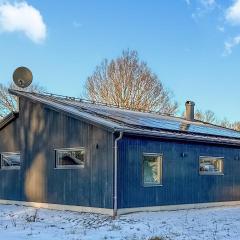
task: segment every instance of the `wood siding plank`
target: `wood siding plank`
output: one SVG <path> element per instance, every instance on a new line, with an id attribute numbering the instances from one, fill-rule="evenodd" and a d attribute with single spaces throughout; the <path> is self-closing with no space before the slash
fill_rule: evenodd
<path id="1" fill-rule="evenodd" d="M 170 141 L 143 137 L 129 136 L 125 134 L 123 138 L 119 143 L 118 180 L 118 204 L 119 208 L 128 208 L 164 205 L 186 204 L 199 203 L 230 201 L 236 201 L 240 200 L 240 176 L 239 172 L 240 166 L 240 160 L 235 160 L 240 154 L 240 149 L 232 147 L 228 147 L 212 145 L 191 143 L 186 143 L 178 141 Z M 163 153 L 163 186 L 143 187 L 142 180 L 142 157 L 143 153 Z M 224 176 L 199 175 L 199 156 L 224 156 Z M 182 157 L 182 152 L 187 155 Z"/>

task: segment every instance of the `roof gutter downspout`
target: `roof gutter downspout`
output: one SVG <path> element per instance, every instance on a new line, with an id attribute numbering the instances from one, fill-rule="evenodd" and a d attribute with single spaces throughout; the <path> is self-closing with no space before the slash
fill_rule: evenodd
<path id="1" fill-rule="evenodd" d="M 117 206 L 118 208 L 117 203 L 117 183 L 118 167 L 118 141 L 122 139 L 123 135 L 123 132 L 119 132 L 119 136 L 115 139 L 114 148 L 114 191 L 113 202 L 114 200 L 113 204 L 114 206 L 113 213 L 113 217 L 116 218 L 117 216 Z"/>

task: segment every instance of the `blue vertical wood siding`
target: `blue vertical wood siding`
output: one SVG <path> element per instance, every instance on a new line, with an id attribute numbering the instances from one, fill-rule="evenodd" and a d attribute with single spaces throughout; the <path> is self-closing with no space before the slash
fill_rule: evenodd
<path id="1" fill-rule="evenodd" d="M 125 208 L 163 205 L 201 203 L 240 200 L 240 161 L 235 157 L 240 155 L 240 149 L 229 147 L 190 143 L 188 142 L 177 142 L 151 138 L 127 136 L 126 136 L 119 142 L 118 181 L 118 208 Z M 143 153 L 163 153 L 163 186 L 143 187 L 142 167 Z M 219 156 L 224 157 L 224 176 L 203 175 L 199 175 L 199 156 Z M 182 153 L 185 153 L 186 157 L 182 157 Z"/>
<path id="2" fill-rule="evenodd" d="M 51 203 L 94 207 L 111 208 L 113 207 L 112 197 L 113 193 L 113 134 L 103 129 L 74 118 L 63 113 L 52 110 L 44 105 L 20 98 L 20 113 L 18 119 L 10 124 L 0 132 L 0 152 L 7 151 L 21 151 L 21 157 L 22 161 L 20 170 L 0 170 L 0 199 L 4 199 Z M 84 168 L 70 169 L 55 169 L 55 153 L 54 149 L 61 148 L 71 148 L 74 147 L 84 147 L 86 151 L 86 160 Z"/>
<path id="3" fill-rule="evenodd" d="M 13 151 L 21 151 L 21 170 L 0 170 L 0 199 L 18 200 L 83 206 L 113 209 L 113 198 L 114 138 L 113 133 L 102 128 L 52 109 L 42 104 L 20 98 L 20 111 L 19 118 L 12 122 L 0 131 L 0 152 Z M 203 144 L 180 141 L 176 141 L 157 138 L 134 136 L 124 134 L 118 145 L 118 208 L 125 208 L 151 206 L 199 203 L 240 200 L 240 149 L 223 145 Z M 162 180 L 163 186 L 143 186 L 142 166 L 143 162 L 143 153 L 158 153 L 163 154 L 163 173 Z M 84 147 L 86 151 L 86 162 L 84 168 L 72 169 L 55 169 L 55 149 L 62 148 L 73 148 L 75 147 Z M 224 157 L 224 176 L 199 175 L 199 156 L 209 156 Z"/>
<path id="4" fill-rule="evenodd" d="M 0 199 L 17 199 L 20 197 L 21 193 L 21 181 L 20 172 L 17 170 L 1 170 L 0 177 Z M 20 128 L 20 122 L 19 118 L 17 118 L 0 131 L 0 151 L 9 152 L 16 152 L 20 150 L 21 148 L 21 142 L 22 136 L 19 130 Z"/>

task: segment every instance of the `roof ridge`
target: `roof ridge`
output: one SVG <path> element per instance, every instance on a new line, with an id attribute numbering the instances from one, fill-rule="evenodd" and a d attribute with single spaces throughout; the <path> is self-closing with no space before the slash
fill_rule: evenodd
<path id="1" fill-rule="evenodd" d="M 59 98 L 61 99 L 73 101 L 86 103 L 93 104 L 97 105 L 110 107 L 120 109 L 132 111 L 137 112 L 149 113 L 153 113 L 159 115 L 174 117 L 177 117 L 172 114 L 164 112 L 155 111 L 151 110 L 148 111 L 140 108 L 133 108 L 125 107 L 114 104 L 104 102 L 96 101 L 88 99 L 78 97 L 74 97 L 63 95 L 53 93 L 45 92 L 40 93 L 36 92 L 27 92 L 28 93 L 34 94 L 37 95 L 41 95 L 51 97 Z M 21 92 L 25 92 L 27 91 L 19 91 Z"/>
<path id="2" fill-rule="evenodd" d="M 161 112 L 150 110 L 149 111 L 142 109 L 134 109 L 126 107 L 123 107 L 113 104 L 106 103 L 97 101 L 93 101 L 93 100 L 76 97 L 72 97 L 70 96 L 57 94 L 53 93 L 45 92 L 41 93 L 35 92 L 30 92 L 30 93 L 47 96 L 54 97 L 62 99 L 74 101 L 79 102 L 87 103 L 97 105 L 110 107 L 120 109 L 132 111 L 142 113 L 151 113 L 156 114 L 162 116 L 174 117 L 175 118 L 184 120 L 188 121 L 185 118 L 171 114 Z M 236 132 L 240 132 L 234 129 L 222 126 L 217 124 L 211 123 L 204 121 L 196 119 L 195 118 L 194 122 L 202 123 L 203 124 L 210 125 L 214 127 L 222 128 L 227 130 L 231 130 Z"/>
<path id="3" fill-rule="evenodd" d="M 37 97 L 45 97 L 49 98 L 53 100 L 57 100 L 62 101 L 60 100 L 70 101 L 77 103 L 77 102 L 82 103 L 104 106 L 117 109 L 130 111 L 133 112 L 138 113 L 155 114 L 158 116 L 160 116 L 168 118 L 172 118 L 172 120 L 178 121 L 182 120 L 182 123 L 198 125 L 200 126 L 203 125 L 217 129 L 221 130 L 232 131 L 236 133 L 239 133 L 239 131 L 233 129 L 210 123 L 202 121 L 196 119 L 195 121 L 187 121 L 185 118 L 169 114 L 165 114 L 160 112 L 154 111 L 146 111 L 139 109 L 132 109 L 124 107 L 122 107 L 112 104 L 105 103 L 77 97 L 73 97 L 57 94 L 46 92 L 42 92 L 28 91 L 24 91 L 12 89 L 10 89 L 10 91 L 12 90 L 21 93 L 26 93 L 34 95 Z"/>

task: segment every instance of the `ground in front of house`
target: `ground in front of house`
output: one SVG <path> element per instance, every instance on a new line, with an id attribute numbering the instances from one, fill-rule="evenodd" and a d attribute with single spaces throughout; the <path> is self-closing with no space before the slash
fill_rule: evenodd
<path id="1" fill-rule="evenodd" d="M 192 240 L 215 239 L 219 240 L 223 239 L 240 240 L 240 206 L 236 207 L 230 207 L 212 208 L 196 210 L 187 210 L 139 213 L 124 215 L 115 220 L 110 217 L 96 214 L 71 212 L 67 211 L 60 211 L 41 209 L 11 205 L 0 205 L 0 239 L 7 240 L 24 240 L 28 239 L 41 240 L 60 240 L 65 239 L 72 240 L 85 239 L 83 240 L 94 239 L 118 239 L 135 240 L 139 239 L 144 240 L 153 237 L 160 237 L 155 239 L 174 240 Z"/>

